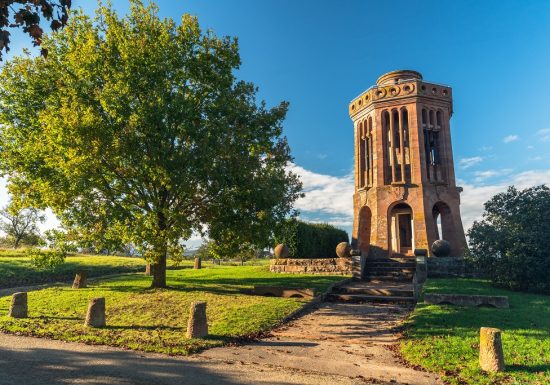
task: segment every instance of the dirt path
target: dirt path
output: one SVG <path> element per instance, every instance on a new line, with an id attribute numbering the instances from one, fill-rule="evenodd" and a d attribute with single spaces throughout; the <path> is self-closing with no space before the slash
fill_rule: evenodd
<path id="1" fill-rule="evenodd" d="M 274 384 L 283 385 L 299 384 L 312 385 L 430 385 L 438 383 L 434 375 L 406 368 L 395 358 L 388 347 L 395 343 L 400 322 L 409 310 L 405 307 L 397 305 L 363 305 L 332 303 L 322 303 L 313 311 L 273 332 L 273 336 L 259 342 L 235 347 L 215 348 L 190 357 L 180 358 L 156 354 L 148 354 L 101 346 L 93 346 L 27 337 L 0 334 L 0 385 L 84 384 L 193 385 Z"/>
<path id="2" fill-rule="evenodd" d="M 317 373 L 325 375 L 338 375 L 343 378 L 334 384 L 348 384 L 355 379 L 363 379 L 375 383 L 407 384 L 412 385 L 429 385 L 438 384 L 437 376 L 405 367 L 394 355 L 390 349 L 398 340 L 400 324 L 410 310 L 407 306 L 390 304 L 368 304 L 322 303 L 310 313 L 288 324 L 273 332 L 273 336 L 256 343 L 237 347 L 227 347 L 210 349 L 200 355 L 205 358 L 223 360 L 234 363 L 247 363 L 255 365 L 275 365 L 281 368 L 305 370 L 309 373 Z"/>

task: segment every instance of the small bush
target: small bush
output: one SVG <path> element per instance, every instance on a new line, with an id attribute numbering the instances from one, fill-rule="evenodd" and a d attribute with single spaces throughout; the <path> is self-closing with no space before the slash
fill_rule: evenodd
<path id="1" fill-rule="evenodd" d="M 26 250 L 26 254 L 30 259 L 33 266 L 39 269 L 44 270 L 54 270 L 65 262 L 66 252 L 58 250 L 42 250 L 38 248 L 30 248 Z"/>
<path id="2" fill-rule="evenodd" d="M 520 191 L 512 186 L 504 193 L 497 194 L 486 203 L 482 221 L 476 221 L 468 233 L 470 241 L 471 250 L 468 258 L 480 268 L 486 271 L 495 286 L 524 291 L 550 293 L 550 250 L 547 245 L 550 238 L 550 189 L 545 186 L 534 187 Z"/>
<path id="3" fill-rule="evenodd" d="M 278 229 L 275 238 L 276 243 L 285 243 L 289 249 L 290 258 L 332 258 L 336 257 L 335 247 L 341 242 L 349 242 L 348 234 L 344 230 L 338 229 L 331 225 L 327 224 L 309 223 L 293 219 L 289 219 Z"/>

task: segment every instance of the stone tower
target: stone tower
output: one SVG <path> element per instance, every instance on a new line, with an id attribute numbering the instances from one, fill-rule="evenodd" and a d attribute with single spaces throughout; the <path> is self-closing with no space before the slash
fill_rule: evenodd
<path id="1" fill-rule="evenodd" d="M 382 75 L 373 86 L 352 101 L 349 106 L 349 112 L 354 125 L 355 157 L 355 180 L 353 237 L 354 248 L 360 249 L 362 257 L 414 256 L 414 249 L 427 249 L 430 255 L 433 242 L 439 239 L 447 240 L 451 246 L 450 256 L 462 256 L 467 247 L 459 209 L 461 187 L 456 187 L 451 143 L 450 120 L 452 113 L 452 91 L 450 87 L 423 81 L 422 75 L 416 71 L 400 70 Z"/>

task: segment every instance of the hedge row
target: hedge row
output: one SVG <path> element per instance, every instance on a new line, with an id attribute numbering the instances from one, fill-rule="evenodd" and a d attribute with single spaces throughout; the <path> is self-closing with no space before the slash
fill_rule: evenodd
<path id="1" fill-rule="evenodd" d="M 335 247 L 341 242 L 349 242 L 348 233 L 329 224 L 309 223 L 294 219 L 290 219 L 285 222 L 277 231 L 275 238 L 277 244 L 282 243 L 286 244 L 289 249 L 290 258 L 332 258 L 336 257 Z"/>

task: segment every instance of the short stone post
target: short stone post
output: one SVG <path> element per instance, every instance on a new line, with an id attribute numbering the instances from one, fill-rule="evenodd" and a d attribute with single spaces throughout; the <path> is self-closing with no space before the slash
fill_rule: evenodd
<path id="1" fill-rule="evenodd" d="M 426 258 L 427 254 L 427 250 L 425 249 L 416 249 L 415 248 L 414 253 L 416 257 L 416 271 L 417 281 L 419 284 L 423 284 L 426 281 L 428 272 L 427 269 L 427 262 Z"/>
<path id="2" fill-rule="evenodd" d="M 28 310 L 27 293 L 25 292 L 17 292 L 12 295 L 12 299 L 10 308 L 9 312 L 9 316 L 15 318 L 27 318 L 28 314 Z"/>
<path id="3" fill-rule="evenodd" d="M 89 301 L 88 309 L 85 321 L 85 326 L 96 327 L 102 327 L 106 326 L 105 307 L 105 298 L 101 297 L 102 298 L 94 298 Z"/>
<path id="4" fill-rule="evenodd" d="M 186 334 L 187 338 L 200 338 L 206 336 L 208 333 L 208 328 L 206 312 L 206 302 L 193 302 L 190 307 L 190 312 Z"/>
<path id="5" fill-rule="evenodd" d="M 73 282 L 72 287 L 74 289 L 86 288 L 87 286 L 87 274 L 85 271 L 81 271 L 76 274 Z"/>
<path id="6" fill-rule="evenodd" d="M 194 260 L 194 269 L 201 269 L 202 266 L 201 259 L 200 257 L 195 257 Z"/>
<path id="7" fill-rule="evenodd" d="M 494 328 L 482 327 L 480 330 L 480 349 L 479 360 L 481 369 L 487 372 L 496 372 L 503 371 L 505 367 L 501 336 L 501 330 Z"/>

